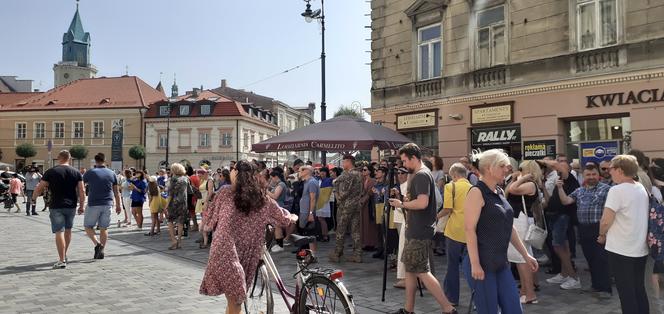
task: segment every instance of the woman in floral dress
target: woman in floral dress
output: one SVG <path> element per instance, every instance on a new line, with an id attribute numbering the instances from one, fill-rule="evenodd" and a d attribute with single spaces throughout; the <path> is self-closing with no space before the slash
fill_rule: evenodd
<path id="1" fill-rule="evenodd" d="M 225 294 L 228 301 L 228 307 L 226 313 L 240 313 L 241 305 L 245 301 L 247 288 L 251 284 L 262 253 L 266 224 L 272 224 L 279 227 L 286 227 L 297 220 L 297 215 L 289 214 L 286 210 L 279 207 L 276 202 L 268 197 L 262 183 L 261 178 L 256 166 L 249 162 L 239 161 L 230 174 L 231 185 L 223 187 L 215 197 L 213 202 L 209 208 L 203 231 L 214 231 L 208 263 L 200 289 L 201 294 L 213 296 Z"/>
<path id="2" fill-rule="evenodd" d="M 186 171 L 183 165 L 177 163 L 171 164 L 171 171 L 173 175 L 170 179 L 168 190 L 169 198 L 167 209 L 168 213 L 168 224 L 171 243 L 169 250 L 173 250 L 181 248 L 181 240 L 183 233 L 184 222 L 188 215 L 187 191 L 189 184 L 189 179 L 186 175 Z M 176 232 L 174 224 L 177 224 L 177 237 Z"/>

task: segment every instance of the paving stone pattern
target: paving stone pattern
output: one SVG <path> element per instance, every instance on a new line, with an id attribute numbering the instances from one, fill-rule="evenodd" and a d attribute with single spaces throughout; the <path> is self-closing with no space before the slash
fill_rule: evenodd
<path id="1" fill-rule="evenodd" d="M 52 270 L 51 266 L 58 259 L 48 221 L 48 212 L 39 212 L 39 216 L 29 216 L 1 211 L 0 216 L 0 242 L 4 256 L 0 260 L 0 313 L 102 313 L 106 312 L 129 313 L 222 313 L 225 307 L 225 298 L 198 295 L 198 290 L 207 260 L 207 250 L 200 250 L 195 242 L 199 235 L 194 231 L 183 243 L 183 249 L 170 251 L 167 228 L 163 225 L 161 235 L 150 237 L 144 235 L 151 223 L 148 217 L 142 231 L 112 226 L 104 260 L 93 260 L 93 245 L 82 230 L 82 216 L 77 216 L 69 256 L 70 262 L 66 270 Z M 397 272 L 388 271 L 385 302 L 381 301 L 383 260 L 372 259 L 367 253 L 362 264 L 348 263 L 331 264 L 326 260 L 333 243 L 319 243 L 319 259 L 321 267 L 339 268 L 344 271 L 344 283 L 353 295 L 358 313 L 384 313 L 396 310 L 403 306 L 404 290 L 392 288 Z M 541 270 L 539 274 L 542 290 L 538 295 L 540 304 L 524 306 L 525 313 L 561 314 L 566 313 L 621 313 L 617 294 L 610 300 L 600 300 L 579 290 L 565 291 L 554 285 L 547 284 L 544 280 L 550 277 Z M 294 285 L 295 259 L 291 246 L 283 252 L 272 255 L 284 281 L 292 289 Z M 441 313 L 436 301 L 424 290 L 424 297 L 416 296 L 416 313 Z M 462 280 L 459 313 L 467 313 L 470 295 L 466 282 Z M 580 255 L 576 260 L 585 288 L 591 282 L 585 261 Z M 436 257 L 437 276 L 441 282 L 445 271 L 444 257 Z M 275 293 L 276 313 L 288 313 L 287 309 L 280 295 Z M 651 313 L 659 312 L 653 307 Z M 150 215 L 146 209 L 143 214 Z"/>

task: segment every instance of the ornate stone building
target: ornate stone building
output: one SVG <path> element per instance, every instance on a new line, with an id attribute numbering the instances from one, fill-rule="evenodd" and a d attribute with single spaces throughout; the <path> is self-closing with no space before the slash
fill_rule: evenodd
<path id="1" fill-rule="evenodd" d="M 529 158 L 563 151 L 574 158 L 607 158 L 631 147 L 641 149 L 651 156 L 664 156 L 664 141 L 651 141 L 664 136 L 664 62 L 664 6 L 661 2 L 639 0 L 372 0 L 372 103 L 369 111 L 373 121 L 398 130 L 450 162 L 474 149 L 503 148 L 516 158 Z"/>

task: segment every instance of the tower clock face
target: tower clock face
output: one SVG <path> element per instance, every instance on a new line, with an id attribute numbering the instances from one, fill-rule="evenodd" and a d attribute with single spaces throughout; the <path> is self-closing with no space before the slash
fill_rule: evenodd
<path id="1" fill-rule="evenodd" d="M 64 73 L 64 77 L 65 79 L 69 78 L 69 74 L 68 73 Z"/>

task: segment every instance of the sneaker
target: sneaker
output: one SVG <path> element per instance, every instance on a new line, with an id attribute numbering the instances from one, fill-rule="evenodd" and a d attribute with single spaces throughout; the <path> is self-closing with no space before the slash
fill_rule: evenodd
<path id="1" fill-rule="evenodd" d="M 283 252 L 284 250 L 284 248 L 277 245 L 276 245 L 272 247 L 271 250 L 272 253 L 276 253 Z"/>
<path id="2" fill-rule="evenodd" d="M 580 279 L 576 279 L 571 277 L 568 277 L 565 282 L 563 282 L 560 286 L 560 288 L 566 290 L 581 289 L 581 284 Z"/>
<path id="3" fill-rule="evenodd" d="M 62 269 L 66 268 L 66 262 L 60 261 L 58 261 L 58 262 L 54 264 L 52 268 L 55 269 Z"/>
<path id="4" fill-rule="evenodd" d="M 100 243 L 98 243 L 94 248 L 94 254 L 93 259 L 99 259 L 99 255 L 102 247 Z"/>
<path id="5" fill-rule="evenodd" d="M 567 278 L 568 277 L 565 277 L 560 273 L 555 276 L 546 280 L 548 283 L 553 284 L 561 284 L 565 282 Z"/>

